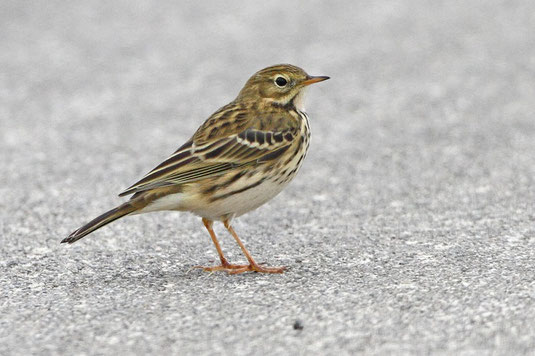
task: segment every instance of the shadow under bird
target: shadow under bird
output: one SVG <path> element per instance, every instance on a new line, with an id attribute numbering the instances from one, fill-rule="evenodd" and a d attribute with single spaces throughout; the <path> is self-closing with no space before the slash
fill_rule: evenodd
<path id="1" fill-rule="evenodd" d="M 124 196 L 133 194 L 130 200 L 99 216 L 70 234 L 62 243 L 73 243 L 103 226 L 124 216 L 163 210 L 188 211 L 200 216 L 211 237 L 220 258 L 221 265 L 201 268 L 207 271 L 224 271 L 234 274 L 249 271 L 269 273 L 282 273 L 285 267 L 267 267 L 257 264 L 247 250 L 231 225 L 231 220 L 259 207 L 278 194 L 296 175 L 306 155 L 310 140 L 310 131 L 308 117 L 304 110 L 304 92 L 308 85 L 330 79 L 326 76 L 311 76 L 299 67 L 283 63 L 260 70 L 247 81 L 235 100 L 218 110 L 203 123 L 191 138 L 168 158 L 133 185 L 119 195 Z M 237 242 L 249 262 L 245 265 L 229 264 L 223 253 L 212 227 L 215 220 L 221 221 Z"/>

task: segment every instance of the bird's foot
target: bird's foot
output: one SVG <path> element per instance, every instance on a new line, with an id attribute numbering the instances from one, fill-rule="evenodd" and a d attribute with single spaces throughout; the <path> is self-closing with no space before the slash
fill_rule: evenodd
<path id="1" fill-rule="evenodd" d="M 249 271 L 261 273 L 276 273 L 280 274 L 284 272 L 286 268 L 287 267 L 264 267 L 259 265 L 255 263 L 245 266 L 245 268 L 241 269 L 236 269 L 229 272 L 229 274 L 237 274 Z"/>
<path id="2" fill-rule="evenodd" d="M 235 270 L 240 270 L 249 266 L 247 265 L 236 265 L 228 263 L 224 264 L 222 264 L 218 266 L 207 266 L 209 267 L 203 266 L 196 266 L 193 268 L 198 268 L 202 269 L 207 272 L 225 271 L 230 273 Z"/>
<path id="3" fill-rule="evenodd" d="M 251 264 L 247 265 L 236 265 L 227 263 L 217 266 L 212 266 L 208 267 L 200 266 L 196 266 L 193 268 L 200 268 L 208 272 L 224 271 L 230 274 L 238 274 L 250 271 L 252 272 L 265 273 L 283 273 L 287 267 L 263 267 L 256 263 Z"/>

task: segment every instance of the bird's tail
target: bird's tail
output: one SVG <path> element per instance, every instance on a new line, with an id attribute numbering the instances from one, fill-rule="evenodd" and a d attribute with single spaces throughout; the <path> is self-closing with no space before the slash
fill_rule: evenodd
<path id="1" fill-rule="evenodd" d="M 99 216 L 81 227 L 73 232 L 67 237 L 60 242 L 63 243 L 67 243 L 71 244 L 82 238 L 87 235 L 96 230 L 122 217 L 131 213 L 137 209 L 131 202 L 127 202 Z"/>

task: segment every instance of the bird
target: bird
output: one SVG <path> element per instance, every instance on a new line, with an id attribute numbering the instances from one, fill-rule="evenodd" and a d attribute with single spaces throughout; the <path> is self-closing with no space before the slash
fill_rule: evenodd
<path id="1" fill-rule="evenodd" d="M 100 228 L 122 217 L 157 211 L 188 211 L 200 217 L 211 238 L 220 259 L 220 264 L 213 266 L 195 266 L 209 272 L 224 271 L 230 274 L 237 274 L 245 272 L 282 273 L 287 267 L 268 267 L 255 261 L 231 225 L 232 220 L 259 207 L 280 193 L 296 175 L 304 160 L 310 144 L 310 132 L 309 119 L 304 107 L 304 95 L 308 85 L 331 79 L 327 76 L 311 76 L 299 67 L 288 64 L 279 64 L 262 69 L 251 76 L 233 101 L 217 110 L 197 130 L 190 139 L 165 160 L 134 184 L 119 194 L 120 197 L 132 195 L 129 200 L 97 217 L 73 232 L 60 242 L 71 244 Z M 248 264 L 231 264 L 224 255 L 213 228 L 214 221 L 221 222 L 236 241 L 247 260 Z"/>

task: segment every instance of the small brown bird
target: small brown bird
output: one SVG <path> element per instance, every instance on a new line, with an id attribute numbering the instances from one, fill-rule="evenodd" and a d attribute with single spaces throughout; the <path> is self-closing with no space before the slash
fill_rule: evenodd
<path id="1" fill-rule="evenodd" d="M 202 268 L 207 271 L 221 270 L 234 274 L 249 271 L 269 273 L 282 273 L 285 267 L 265 267 L 256 263 L 230 224 L 232 219 L 257 208 L 278 194 L 295 176 L 305 157 L 309 146 L 310 134 L 308 118 L 304 111 L 303 100 L 305 89 L 308 85 L 330 79 L 326 76 L 311 76 L 296 66 L 284 64 L 268 67 L 254 74 L 247 82 L 234 101 L 221 108 L 205 121 L 192 137 L 168 158 L 133 185 L 118 196 L 133 194 L 129 201 L 101 215 L 70 234 L 62 243 L 73 243 L 107 224 L 124 216 L 156 211 L 169 210 L 188 211 L 200 216 L 211 237 L 222 265 Z M 244 265 L 230 264 L 225 257 L 212 228 L 214 219 L 221 221 L 237 242 L 250 264 Z"/>

